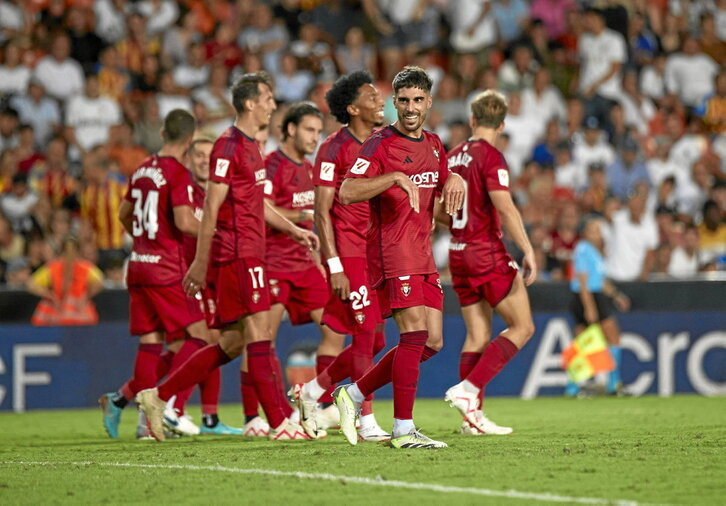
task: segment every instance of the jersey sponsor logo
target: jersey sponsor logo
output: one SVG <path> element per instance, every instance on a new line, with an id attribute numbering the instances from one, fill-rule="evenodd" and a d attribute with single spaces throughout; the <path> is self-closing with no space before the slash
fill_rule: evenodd
<path id="1" fill-rule="evenodd" d="M 409 177 L 413 183 L 422 188 L 435 188 L 438 184 L 439 176 L 438 172 L 429 171 L 410 175 Z"/>
<path id="2" fill-rule="evenodd" d="M 154 184 L 158 188 L 167 184 L 167 182 L 161 169 L 157 167 L 141 167 L 134 172 L 131 181 L 133 185 L 138 179 L 147 178 L 151 179 Z"/>
<path id="3" fill-rule="evenodd" d="M 264 184 L 265 181 L 267 181 L 267 172 L 265 168 L 258 170 L 254 172 L 255 180 L 256 184 Z"/>
<path id="4" fill-rule="evenodd" d="M 320 168 L 320 174 L 319 176 L 321 180 L 326 181 L 333 181 L 335 173 L 335 164 L 330 162 L 322 162 Z"/>
<path id="5" fill-rule="evenodd" d="M 505 187 L 509 187 L 509 174 L 507 170 L 502 168 L 501 168 L 497 170 L 498 177 L 500 185 Z"/>
<path id="6" fill-rule="evenodd" d="M 454 251 L 462 251 L 466 248 L 467 244 L 466 243 L 462 243 L 450 242 L 449 249 L 449 250 Z"/>
<path id="7" fill-rule="evenodd" d="M 413 160 L 408 156 L 407 155 L 403 162 L 405 164 L 409 164 L 413 163 Z"/>
<path id="8" fill-rule="evenodd" d="M 292 204 L 293 207 L 306 207 L 314 205 L 314 190 L 308 190 L 306 191 L 293 193 Z"/>
<path id="9" fill-rule="evenodd" d="M 404 283 L 401 283 L 400 289 L 402 293 L 405 297 L 409 296 L 411 292 L 411 288 L 410 283 L 406 282 L 402 282 Z"/>
<path id="10" fill-rule="evenodd" d="M 370 164 L 369 161 L 362 158 L 358 158 L 350 170 L 353 174 L 361 175 L 365 173 Z"/>
<path id="11" fill-rule="evenodd" d="M 226 177 L 230 162 L 228 159 L 219 158 L 216 162 L 215 171 L 215 175 L 219 177 Z"/>
<path id="12" fill-rule="evenodd" d="M 264 191 L 265 195 L 272 195 L 273 191 L 273 183 L 269 180 L 265 180 L 264 187 Z"/>
<path id="13" fill-rule="evenodd" d="M 133 262 L 147 263 L 156 264 L 160 262 L 162 258 L 161 255 L 139 254 L 132 251 L 130 258 L 130 261 Z"/>
<path id="14" fill-rule="evenodd" d="M 459 153 L 448 159 L 448 168 L 451 169 L 455 167 L 459 167 L 461 166 L 468 167 L 473 159 L 471 155 L 463 151 Z"/>

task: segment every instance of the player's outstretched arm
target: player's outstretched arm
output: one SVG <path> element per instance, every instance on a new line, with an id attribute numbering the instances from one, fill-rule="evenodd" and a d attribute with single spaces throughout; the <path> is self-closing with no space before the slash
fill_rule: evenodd
<path id="1" fill-rule="evenodd" d="M 266 197 L 266 201 L 276 212 L 295 224 L 307 221 L 313 221 L 313 211 L 306 209 L 289 209 L 275 205 L 273 200 Z"/>
<path id="2" fill-rule="evenodd" d="M 200 221 L 195 216 L 191 207 L 187 205 L 177 206 L 173 207 L 174 225 L 184 233 L 194 237 L 198 237 L 200 229 Z"/>
<path id="3" fill-rule="evenodd" d="M 466 196 L 466 190 L 463 178 L 459 174 L 451 172 L 442 190 L 442 193 L 440 201 L 443 205 L 443 209 L 447 214 L 451 216 L 458 212 L 463 206 Z"/>
<path id="4" fill-rule="evenodd" d="M 392 172 L 371 178 L 346 178 L 341 186 L 339 193 L 340 201 L 344 204 L 350 204 L 369 200 L 385 191 L 396 184 L 408 195 L 411 206 L 416 212 L 419 212 L 419 189 L 403 172 Z"/>
<path id="5" fill-rule="evenodd" d="M 312 250 L 318 250 L 320 245 L 317 235 L 312 232 L 297 226 L 277 211 L 269 199 L 265 199 L 264 212 L 265 223 L 270 226 L 288 235 L 294 240 Z"/>
<path id="6" fill-rule="evenodd" d="M 501 218 L 502 224 L 519 248 L 524 252 L 523 265 L 523 275 L 526 285 L 530 285 L 536 280 L 537 274 L 537 268 L 533 248 L 527 236 L 521 216 L 515 205 L 509 192 L 504 190 L 489 191 L 490 197 Z"/>
<path id="7" fill-rule="evenodd" d="M 330 284 L 334 293 L 343 300 L 348 300 L 350 293 L 350 284 L 349 279 L 343 270 L 340 261 L 335 241 L 335 237 L 330 213 L 334 200 L 336 188 L 332 187 L 319 185 L 315 187 L 314 214 L 314 223 L 319 235 L 321 252 L 324 258 L 328 260 L 328 266 L 330 270 Z"/>
<path id="8" fill-rule="evenodd" d="M 183 283 L 184 290 L 191 296 L 195 295 L 205 284 L 213 235 L 215 230 L 219 209 L 224 201 L 229 190 L 229 185 L 209 180 L 207 187 L 203 210 L 202 220 L 199 226 L 199 233 L 197 239 L 197 247 L 195 257 L 184 278 Z"/>

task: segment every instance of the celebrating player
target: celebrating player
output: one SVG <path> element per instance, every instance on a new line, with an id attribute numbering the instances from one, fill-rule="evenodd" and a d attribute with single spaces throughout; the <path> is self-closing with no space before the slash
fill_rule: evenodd
<path id="1" fill-rule="evenodd" d="M 362 142 L 370 136 L 374 127 L 383 125 L 384 99 L 373 84 L 373 78 L 368 72 L 359 71 L 339 78 L 325 96 L 332 115 L 345 126 L 325 140 L 318 151 L 314 176 L 315 188 L 315 224 L 321 239 L 321 251 L 327 265 L 332 292 L 323 312 L 323 324 L 338 332 L 352 335 L 352 342 L 337 358 L 325 356 L 318 350 L 318 367 L 318 376 L 304 385 L 294 385 L 291 395 L 297 400 L 301 415 L 301 423 L 308 433 L 314 433 L 326 419 L 325 410 L 317 411 L 317 402 L 326 400 L 327 391 L 338 382 L 348 377 L 355 381 L 372 365 L 373 357 L 385 344 L 377 298 L 370 286 L 366 256 L 365 237 L 369 216 L 369 203 L 363 202 L 345 206 L 339 201 L 338 190 L 348 169 L 356 160 Z M 390 435 L 380 428 L 373 414 L 371 399 L 362 403 L 358 437 L 364 441 L 381 441 L 390 439 Z M 337 416 L 337 408 L 331 406 Z M 330 358 L 327 365 L 322 361 Z"/>
<path id="2" fill-rule="evenodd" d="M 139 336 L 140 345 L 136 358 L 133 377 L 118 393 L 105 394 L 100 400 L 104 413 L 104 426 L 111 437 L 117 438 L 121 411 L 136 392 L 153 387 L 157 381 L 157 368 L 162 350 L 164 333 L 185 329 L 191 339 L 207 344 L 209 335 L 203 314 L 197 301 L 185 294 L 181 284 L 186 266 L 183 251 L 183 234 L 198 235 L 199 223 L 193 212 L 192 191 L 193 183 L 188 171 L 181 163 L 191 143 L 196 124 L 193 115 L 178 109 L 170 112 L 165 118 L 162 133 L 164 144 L 159 153 L 147 158 L 132 175 L 127 192 L 119 210 L 119 218 L 124 227 L 133 238 L 133 247 L 129 262 L 127 278 L 130 298 L 130 334 Z"/>
<path id="3" fill-rule="evenodd" d="M 467 331 L 459 368 L 462 381 L 448 390 L 444 398 L 463 414 L 462 432 L 472 434 L 510 434 L 511 428 L 498 426 L 487 418 L 481 410 L 481 397 L 487 384 L 532 336 L 534 329 L 526 287 L 535 281 L 537 273 L 533 249 L 527 237 L 522 221 L 509 192 L 509 170 L 503 155 L 493 146 L 499 133 L 503 130 L 507 107 L 505 99 L 500 93 L 489 90 L 480 94 L 471 105 L 473 137 L 455 147 L 449 154 L 449 168 L 463 177 L 467 187 L 466 203 L 451 220 L 450 266 L 453 284 L 461 305 Z M 507 253 L 503 242 L 500 222 L 524 254 L 523 264 L 524 278 L 520 275 L 516 264 Z M 491 331 L 493 308 L 509 327 L 487 345 Z"/>
<path id="4" fill-rule="evenodd" d="M 270 313 L 270 329 L 274 340 L 286 309 L 293 326 L 314 321 L 321 328 L 321 340 L 318 355 L 337 355 L 342 347 L 344 336 L 321 324 L 323 309 L 328 298 L 328 286 L 321 267 L 309 250 L 281 232 L 267 228 L 266 263 L 272 302 Z M 313 205 L 314 195 L 311 164 L 304 156 L 315 152 L 323 126 L 322 114 L 317 107 L 309 103 L 297 103 L 289 108 L 282 120 L 282 144 L 265 159 L 268 180 L 265 186 L 266 202 L 287 219 L 310 231 L 313 227 Z M 288 417 L 293 415 L 284 388 L 280 363 L 273 348 L 273 364 L 276 368 L 281 401 Z M 309 430 L 303 425 L 310 437 L 319 437 L 325 433 Z"/>
<path id="5" fill-rule="evenodd" d="M 271 428 L 268 437 L 272 440 L 309 438 L 298 424 L 291 421 L 284 414 L 276 388 L 275 374 L 271 359 L 271 339 L 269 331 L 269 289 L 264 267 L 265 247 L 265 221 L 307 247 L 318 248 L 317 236 L 305 229 L 298 227 L 264 204 L 263 188 L 266 180 L 266 172 L 254 137 L 260 127 L 267 125 L 276 106 L 271 83 L 266 73 L 260 72 L 241 76 L 232 87 L 233 105 L 238 114 L 234 124 L 214 143 L 210 163 L 213 170 L 210 174 L 195 258 L 184 279 L 184 288 L 191 294 L 195 294 L 205 285 L 210 258 L 210 251 L 217 295 L 217 315 L 222 328 L 220 344 L 207 346 L 198 351 L 177 371 L 158 387 L 142 391 L 136 396 L 149 421 L 152 433 L 157 440 L 164 440 L 162 417 L 165 403 L 172 396 L 205 378 L 210 371 L 240 355 L 246 344 L 249 372 L 257 395 L 264 409 Z"/>
<path id="6" fill-rule="evenodd" d="M 334 398 L 341 415 L 341 429 L 351 445 L 357 442 L 355 422 L 361 404 L 366 396 L 389 381 L 393 381 L 394 403 L 394 421 L 391 445 L 397 448 L 443 448 L 447 443 L 432 440 L 417 430 L 413 422 L 413 408 L 419 373 L 419 363 L 436 353 L 442 347 L 442 320 L 443 294 L 434 262 L 430 240 L 436 193 L 441 192 L 441 200 L 447 213 L 451 214 L 459 210 L 464 200 L 464 183 L 458 175 L 450 176 L 443 146 L 438 136 L 422 129 L 432 102 L 430 93 L 432 82 L 424 70 L 418 67 L 406 67 L 393 79 L 394 101 L 398 117 L 395 123 L 373 134 L 361 147 L 359 157 L 349 170 L 340 189 L 340 200 L 346 204 L 370 200 L 370 222 L 367 245 L 371 282 L 378 289 L 383 316 L 392 315 L 400 331 L 400 342 L 359 380 L 352 384 L 336 389 Z"/>

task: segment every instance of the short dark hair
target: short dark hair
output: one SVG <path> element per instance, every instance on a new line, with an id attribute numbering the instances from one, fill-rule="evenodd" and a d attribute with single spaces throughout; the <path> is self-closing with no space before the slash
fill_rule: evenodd
<path id="1" fill-rule="evenodd" d="M 299 125 L 305 116 L 311 115 L 323 119 L 323 116 L 320 110 L 313 104 L 309 102 L 298 102 L 289 107 L 283 118 L 281 127 L 282 133 L 282 139 L 285 140 L 288 138 L 288 134 L 287 129 L 290 124 Z"/>
<path id="2" fill-rule="evenodd" d="M 268 73 L 264 71 L 244 74 L 235 81 L 231 88 L 232 94 L 232 104 L 238 114 L 244 112 L 244 104 L 246 100 L 253 100 L 258 98 L 260 94 L 259 85 L 262 84 L 267 86 L 272 90 L 273 88 L 272 81 Z"/>
<path id="3" fill-rule="evenodd" d="M 346 108 L 359 97 L 359 88 L 365 84 L 372 84 L 374 81 L 372 75 L 366 71 L 356 71 L 338 78 L 330 90 L 326 93 L 325 97 L 331 113 L 339 123 L 346 124 L 350 122 L 350 116 Z"/>
<path id="4" fill-rule="evenodd" d="M 404 88 L 418 88 L 429 94 L 433 86 L 433 82 L 424 69 L 417 66 L 406 66 L 393 78 L 392 86 L 395 94 Z"/>
<path id="5" fill-rule="evenodd" d="M 163 127 L 163 137 L 166 142 L 177 142 L 186 140 L 193 136 L 196 126 L 195 118 L 188 111 L 181 109 L 174 109 L 165 117 Z"/>

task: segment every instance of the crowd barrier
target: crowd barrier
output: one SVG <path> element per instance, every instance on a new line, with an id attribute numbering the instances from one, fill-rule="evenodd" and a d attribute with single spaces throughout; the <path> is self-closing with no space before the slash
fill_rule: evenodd
<path id="1" fill-rule="evenodd" d="M 21 412 L 30 409 L 76 408 L 93 406 L 102 393 L 115 390 L 126 381 L 132 370 L 137 341 L 129 336 L 125 313 L 120 308 L 128 301 L 123 291 L 105 293 L 97 302 L 103 322 L 93 327 L 35 327 L 23 322 L 24 313 L 31 312 L 35 300 L 17 292 L 0 292 L 0 410 Z M 693 393 L 705 395 L 726 395 L 726 282 L 704 283 L 634 283 L 620 287 L 633 298 L 633 311 L 618 316 L 622 331 L 623 381 L 633 394 L 656 394 Z M 566 310 L 570 296 L 564 285 L 543 285 L 530 289 L 536 328 L 534 337 L 487 388 L 488 396 L 518 396 L 524 398 L 563 394 L 566 377 L 560 366 L 560 352 L 572 341 L 572 321 Z M 432 398 L 442 397 L 446 389 L 458 380 L 458 356 L 465 334 L 465 327 L 448 286 L 444 322 L 444 350 L 423 365 L 418 396 Z M 312 324 L 294 327 L 283 321 L 277 340 L 276 347 L 290 381 L 312 374 L 318 331 Z M 239 361 L 223 367 L 221 401 L 226 403 L 239 401 Z M 389 320 L 386 329 L 388 348 L 397 341 L 397 329 Z M 390 385 L 376 394 L 380 398 L 391 398 Z M 495 317 L 494 332 L 502 331 L 503 323 Z M 119 315 L 111 315 L 114 304 Z"/>

